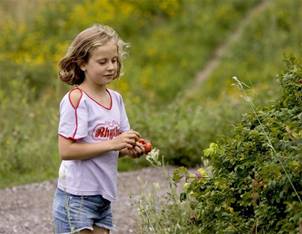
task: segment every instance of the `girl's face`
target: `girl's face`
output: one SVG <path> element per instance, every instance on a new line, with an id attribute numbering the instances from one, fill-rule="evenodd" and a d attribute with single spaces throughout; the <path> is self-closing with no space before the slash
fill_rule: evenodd
<path id="1" fill-rule="evenodd" d="M 91 52 L 90 57 L 87 63 L 80 67 L 85 72 L 85 78 L 88 82 L 96 85 L 103 86 L 110 83 L 116 77 L 118 69 L 118 54 L 116 42 L 110 41 L 104 45 L 98 47 Z"/>

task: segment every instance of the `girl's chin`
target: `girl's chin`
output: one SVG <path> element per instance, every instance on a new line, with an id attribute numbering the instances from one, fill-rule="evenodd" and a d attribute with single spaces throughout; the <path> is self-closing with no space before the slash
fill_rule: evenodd
<path id="1" fill-rule="evenodd" d="M 104 81 L 112 81 L 114 79 L 113 76 L 106 76 L 102 78 Z"/>
<path id="2" fill-rule="evenodd" d="M 114 80 L 112 79 L 106 79 L 108 80 L 103 80 L 100 82 L 98 82 L 98 85 L 102 85 L 101 86 L 109 84 Z"/>

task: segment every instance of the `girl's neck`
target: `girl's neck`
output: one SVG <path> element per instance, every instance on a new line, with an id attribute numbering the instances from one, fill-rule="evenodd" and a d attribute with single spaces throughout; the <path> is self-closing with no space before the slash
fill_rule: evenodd
<path id="1" fill-rule="evenodd" d="M 106 85 L 100 86 L 93 85 L 89 85 L 88 83 L 84 81 L 83 83 L 79 85 L 79 88 L 83 89 L 85 91 L 94 96 L 101 96 L 106 95 Z"/>

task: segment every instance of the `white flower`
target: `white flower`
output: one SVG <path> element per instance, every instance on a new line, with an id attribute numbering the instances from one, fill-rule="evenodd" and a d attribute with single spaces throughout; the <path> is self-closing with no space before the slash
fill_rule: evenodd
<path id="1" fill-rule="evenodd" d="M 160 152 L 159 149 L 155 148 L 154 147 L 151 151 L 151 152 L 148 153 L 146 157 L 146 160 L 150 162 L 153 166 L 161 166 L 161 161 L 159 160 L 159 156 Z"/>

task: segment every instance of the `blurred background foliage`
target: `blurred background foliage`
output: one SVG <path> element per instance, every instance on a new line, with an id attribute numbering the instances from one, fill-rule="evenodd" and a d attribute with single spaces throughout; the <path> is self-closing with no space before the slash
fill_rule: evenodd
<path id="1" fill-rule="evenodd" d="M 130 43 L 129 56 L 125 61 L 124 76 L 110 86 L 117 89 L 124 97 L 132 126 L 159 148 L 169 163 L 193 166 L 199 163 L 200 151 L 218 136 L 223 134 L 227 137 L 233 125 L 247 108 L 241 101 L 239 94 L 233 87 L 231 77 L 235 75 L 251 86 L 250 92 L 259 106 L 269 102 L 275 98 L 277 87 L 275 76 L 280 70 L 284 54 L 296 53 L 301 55 L 301 42 L 302 2 L 298 0 L 281 0 L 269 1 L 268 7 L 257 17 L 252 19 L 240 37 L 222 59 L 221 63 L 211 75 L 188 100 L 182 100 L 182 93 L 189 88 L 196 75 L 212 57 L 216 48 L 225 42 L 251 10 L 264 1 L 256 0 L 243 1 L 239 0 L 167 0 L 163 1 L 157 0 L 93 0 L 89 1 L 79 0 L 69 1 L 65 0 L 1 0 L 0 11 L 2 18 L 0 22 L 0 120 L 0 187 L 21 183 L 43 180 L 56 177 L 59 160 L 57 145 L 58 108 L 60 99 L 70 88 L 57 79 L 57 63 L 64 54 L 69 44 L 78 32 L 95 23 L 107 24 L 116 29 L 124 40 Z M 122 159 L 119 166 L 119 170 L 128 170 L 147 165 L 144 159 L 136 160 Z"/>

